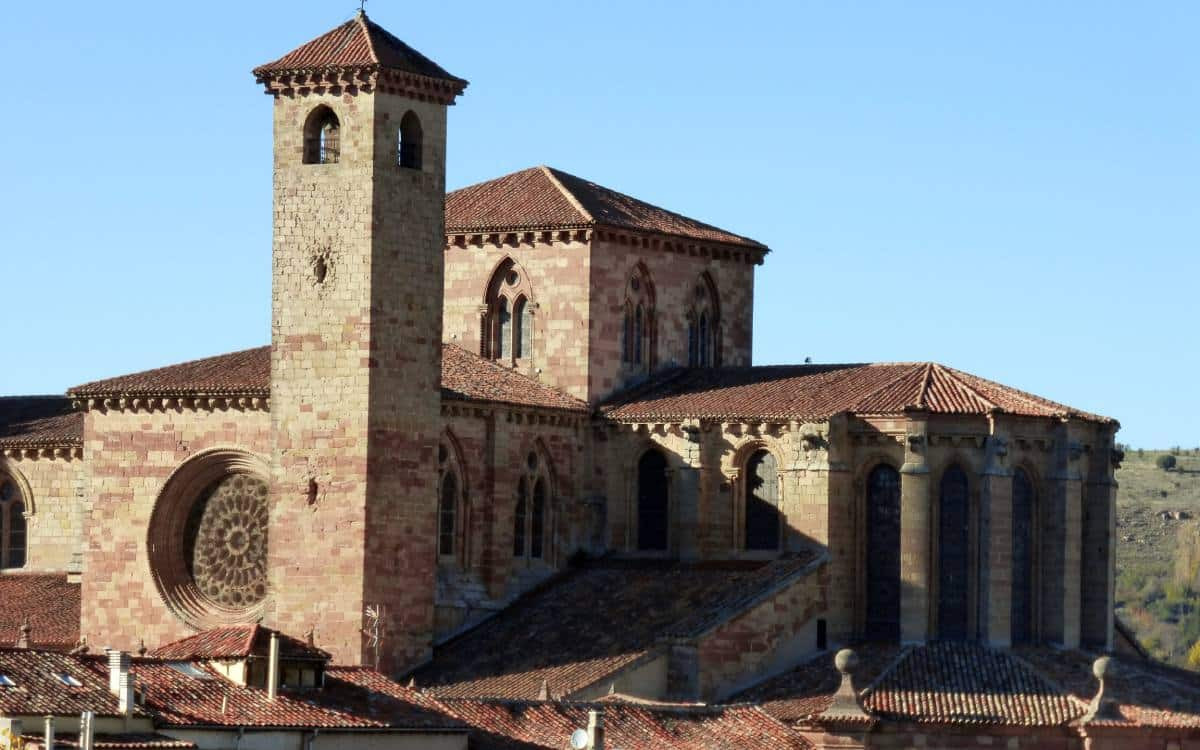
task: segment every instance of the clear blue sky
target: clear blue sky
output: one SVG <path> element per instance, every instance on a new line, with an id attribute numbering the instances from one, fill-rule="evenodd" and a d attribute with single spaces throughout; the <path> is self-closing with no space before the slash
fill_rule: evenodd
<path id="1" fill-rule="evenodd" d="M 763 241 L 775 250 L 756 276 L 755 362 L 935 360 L 1122 420 L 1120 439 L 1137 446 L 1200 445 L 1200 320 L 1200 57 L 1200 3 L 746 2 L 410 2 L 371 0 L 370 16 L 471 84 L 450 118 L 448 181 L 451 189 L 542 162 Z M 288 2 L 10 3 L 0 30 L 0 51 L 9 64 L 0 202 L 5 354 L 0 372 L 0 394 L 56 392 L 89 380 L 268 342 L 271 167 L 270 103 L 248 71 L 352 16 L 356 1 L 292 0 Z"/>

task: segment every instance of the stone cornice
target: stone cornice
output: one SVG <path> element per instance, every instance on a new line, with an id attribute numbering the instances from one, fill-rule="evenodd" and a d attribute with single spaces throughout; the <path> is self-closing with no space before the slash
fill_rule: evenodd
<path id="1" fill-rule="evenodd" d="M 223 411 L 233 410 L 242 411 L 269 411 L 269 398 L 266 392 L 239 393 L 151 394 L 126 395 L 114 394 L 81 395 L 71 394 L 73 407 L 81 411 L 116 412 Z"/>
<path id="2" fill-rule="evenodd" d="M 769 249 L 702 241 L 685 237 L 601 226 L 580 224 L 569 226 L 526 227 L 516 229 L 501 227 L 447 230 L 445 237 L 446 248 L 489 247 L 496 248 L 543 247 L 579 242 L 603 241 L 655 251 L 761 265 Z"/>
<path id="3" fill-rule="evenodd" d="M 377 92 L 405 96 L 416 100 L 432 102 L 448 106 L 453 105 L 466 86 L 466 81 L 453 81 L 385 68 L 378 65 L 332 67 L 317 69 L 275 70 L 256 72 L 256 81 L 264 85 L 265 92 L 276 98 L 329 93 L 333 95 Z"/>
<path id="4" fill-rule="evenodd" d="M 443 417 L 466 417 L 485 418 L 495 415 L 503 415 L 512 422 L 575 428 L 581 427 L 590 420 L 590 415 L 585 412 L 519 405 L 500 402 L 465 400 L 455 400 L 443 398 L 441 404 L 441 413 Z"/>
<path id="5" fill-rule="evenodd" d="M 0 443 L 0 455 L 7 458 L 32 460 L 39 459 L 77 459 L 82 458 L 82 446 L 77 442 L 8 443 Z"/>

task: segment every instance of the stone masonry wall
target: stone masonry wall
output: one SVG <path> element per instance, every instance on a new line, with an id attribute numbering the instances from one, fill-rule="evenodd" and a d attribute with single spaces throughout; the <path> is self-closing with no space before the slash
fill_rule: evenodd
<path id="1" fill-rule="evenodd" d="M 81 632 L 92 644 L 134 650 L 141 638 L 150 646 L 191 635 L 193 631 L 167 609 L 155 587 L 147 559 L 147 533 L 150 517 L 165 481 L 176 468 L 201 451 L 217 447 L 231 447 L 266 458 L 270 449 L 269 416 L 263 411 L 230 411 L 109 412 L 89 411 L 85 418 L 85 453 L 90 517 L 87 521 L 83 579 Z"/>
<path id="2" fill-rule="evenodd" d="M 9 475 L 21 490 L 25 504 L 27 521 L 26 564 L 22 570 L 28 572 L 63 572 L 77 568 L 83 543 L 82 534 L 84 491 L 84 461 L 73 457 L 37 457 L 9 458 L 0 456 L 0 473 Z"/>

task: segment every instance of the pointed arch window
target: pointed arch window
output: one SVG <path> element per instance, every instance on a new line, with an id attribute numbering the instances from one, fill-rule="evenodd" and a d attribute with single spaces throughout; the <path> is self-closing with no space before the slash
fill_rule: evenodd
<path id="1" fill-rule="evenodd" d="M 777 462 L 773 454 L 763 448 L 754 452 L 746 463 L 744 487 L 744 546 L 746 550 L 755 551 L 779 550 L 782 527 L 781 519 Z"/>
<path id="2" fill-rule="evenodd" d="M 399 165 L 403 168 L 419 170 L 422 168 L 422 151 L 423 143 L 422 128 L 418 117 L 411 109 L 402 117 L 399 130 L 398 153 Z"/>
<path id="3" fill-rule="evenodd" d="M 340 122 L 337 116 L 329 107 L 322 105 L 314 109 L 306 120 L 304 131 L 304 149 L 303 162 L 307 164 L 327 164 L 340 162 Z"/>
<path id="4" fill-rule="evenodd" d="M 16 569 L 25 567 L 27 556 L 27 524 L 25 516 L 26 510 L 25 500 L 15 482 L 8 476 L 0 474 L 0 569 Z"/>
<path id="5" fill-rule="evenodd" d="M 881 464 L 873 468 L 867 478 L 866 491 L 866 610 L 864 634 L 869 640 L 898 640 L 900 633 L 900 474 L 891 465 Z"/>
<path id="6" fill-rule="evenodd" d="M 516 509 L 514 515 L 514 557 L 528 560 L 542 560 L 547 558 L 550 548 L 552 495 L 548 462 L 537 449 L 527 456 L 523 473 L 518 482 Z"/>
<path id="7" fill-rule="evenodd" d="M 648 371 L 653 367 L 655 334 L 654 323 L 654 287 L 647 270 L 640 262 L 627 282 L 625 293 L 622 352 L 622 360 L 624 364 L 638 370 Z"/>
<path id="8" fill-rule="evenodd" d="M 1031 643 L 1035 638 L 1035 616 L 1036 566 L 1035 551 L 1037 547 L 1036 494 L 1033 482 L 1027 472 L 1019 468 L 1014 472 L 1012 487 L 1012 567 L 1011 614 L 1011 639 L 1014 644 Z"/>
<path id="9" fill-rule="evenodd" d="M 507 259 L 497 267 L 485 291 L 485 304 L 482 308 L 480 350 L 481 356 L 514 364 L 532 357 L 535 343 L 535 307 L 528 281 L 511 259 Z"/>
<path id="10" fill-rule="evenodd" d="M 688 324 L 688 366 L 693 367 L 712 367 L 721 365 L 721 336 L 719 299 L 716 286 L 710 274 L 706 272 L 700 276 L 693 289 L 691 304 L 686 316 Z"/>
<path id="11" fill-rule="evenodd" d="M 453 449 L 449 437 L 439 445 L 438 457 L 439 469 L 438 500 L 438 535 L 437 539 L 438 557 L 444 561 L 461 559 L 463 550 L 461 548 L 465 538 L 465 480 L 457 452 Z"/>
<path id="12" fill-rule="evenodd" d="M 957 464 L 952 464 L 943 474 L 939 489 L 938 520 L 939 533 L 938 540 L 938 634 L 942 640 L 965 640 L 968 636 L 969 591 L 970 579 L 970 540 L 971 522 L 969 488 L 967 473 Z"/>

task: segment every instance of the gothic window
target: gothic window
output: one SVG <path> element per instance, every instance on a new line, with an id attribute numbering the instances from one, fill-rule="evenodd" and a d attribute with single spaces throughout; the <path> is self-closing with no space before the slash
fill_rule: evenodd
<path id="1" fill-rule="evenodd" d="M 25 514 L 26 507 L 20 491 L 12 479 L 0 473 L 0 569 L 13 569 L 25 567 L 26 561 L 27 540 L 26 535 L 27 530 Z"/>
<path id="2" fill-rule="evenodd" d="M 666 460 L 662 453 L 656 450 L 650 450 L 643 455 L 638 463 L 637 484 L 637 549 L 645 551 L 664 551 L 668 549 L 669 497 L 668 492 L 669 484 Z"/>
<path id="3" fill-rule="evenodd" d="M 944 640 L 963 640 L 968 637 L 969 585 L 970 561 L 970 501 L 967 475 L 959 465 L 953 464 L 944 473 L 939 487 L 938 540 L 938 627 L 939 637 Z"/>
<path id="4" fill-rule="evenodd" d="M 627 283 L 623 325 L 622 362 L 639 370 L 648 370 L 653 364 L 654 318 L 654 289 L 647 270 L 640 262 Z"/>
<path id="5" fill-rule="evenodd" d="M 523 475 L 519 480 L 516 512 L 514 516 L 514 557 L 535 560 L 545 559 L 549 546 L 549 533 L 551 529 L 551 510 L 550 469 L 538 451 L 532 451 L 526 459 Z"/>
<path id="6" fill-rule="evenodd" d="M 882 464 L 875 467 L 868 476 L 866 492 L 866 599 L 865 635 L 870 640 L 898 640 L 900 633 L 900 475 L 892 466 Z"/>
<path id="7" fill-rule="evenodd" d="M 1035 495 L 1034 486 L 1028 474 L 1023 469 L 1017 469 L 1013 475 L 1012 496 L 1012 557 L 1011 638 L 1014 644 L 1031 642 L 1034 638 L 1033 620 L 1034 616 L 1035 567 L 1034 552 L 1036 548 L 1035 529 Z"/>
<path id="8" fill-rule="evenodd" d="M 719 300 L 715 284 L 708 272 L 700 275 L 693 290 L 691 305 L 687 313 L 688 333 L 688 366 L 693 367 L 708 367 L 719 366 L 721 362 L 721 338 Z"/>
<path id="9" fill-rule="evenodd" d="M 513 363 L 532 356 L 534 340 L 534 307 L 528 282 L 511 259 L 507 259 L 496 268 L 486 290 L 481 325 L 481 356 Z"/>
<path id="10" fill-rule="evenodd" d="M 767 450 L 758 450 L 750 457 L 745 469 L 744 545 L 747 550 L 776 550 L 780 547 L 781 529 L 781 516 L 779 506 L 779 480 L 776 457 Z"/>
<path id="11" fill-rule="evenodd" d="M 439 448 L 438 553 L 441 558 L 455 558 L 458 553 L 458 547 L 460 536 L 459 530 L 462 523 L 462 489 L 465 485 L 455 454 L 447 444 L 443 443 Z"/>
<path id="12" fill-rule="evenodd" d="M 329 108 L 323 105 L 313 110 L 307 118 L 304 130 L 304 151 L 303 162 L 307 164 L 321 164 L 338 163 L 340 156 L 340 123 L 335 113 Z"/>
<path id="13" fill-rule="evenodd" d="M 399 165 L 404 168 L 420 170 L 422 166 L 422 129 L 419 119 L 415 113 L 410 110 L 403 117 L 400 124 L 398 150 Z"/>

